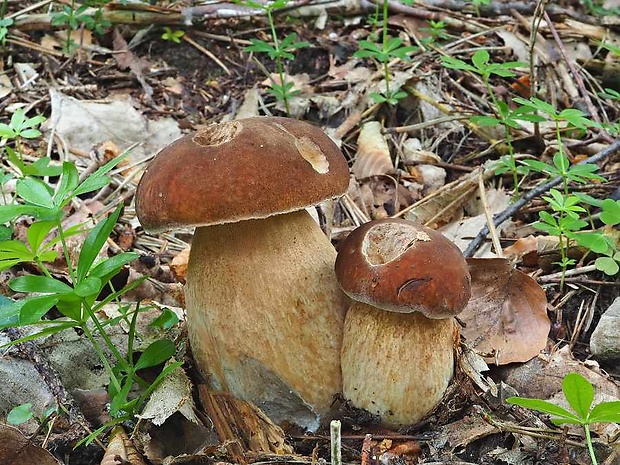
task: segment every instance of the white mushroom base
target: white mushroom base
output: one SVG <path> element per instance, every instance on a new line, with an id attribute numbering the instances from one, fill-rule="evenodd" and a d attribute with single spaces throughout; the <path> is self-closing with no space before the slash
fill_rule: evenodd
<path id="1" fill-rule="evenodd" d="M 430 319 L 417 312 L 408 314 L 388 312 L 360 302 L 353 302 L 346 316 L 342 357 L 343 395 L 355 405 L 381 417 L 382 425 L 395 428 L 409 426 L 418 422 L 438 405 L 447 389 L 454 372 L 454 347 L 458 339 L 458 328 L 453 318 L 440 320 Z"/>
<path id="2" fill-rule="evenodd" d="M 339 287 L 334 274 L 335 251 L 330 242 L 307 212 L 303 210 L 264 219 L 197 228 L 192 245 L 187 278 L 186 295 L 189 339 L 197 365 L 212 389 L 230 392 L 237 397 L 255 403 L 276 423 L 290 422 L 311 430 L 318 428 L 321 417 L 329 411 L 334 395 L 341 392 L 340 356 L 344 318 L 349 301 Z"/>

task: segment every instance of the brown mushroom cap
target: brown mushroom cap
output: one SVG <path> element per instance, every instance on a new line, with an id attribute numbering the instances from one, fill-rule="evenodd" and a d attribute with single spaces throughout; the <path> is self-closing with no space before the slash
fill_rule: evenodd
<path id="1" fill-rule="evenodd" d="M 341 243 L 335 266 L 337 279 L 345 293 L 353 299 L 389 311 L 403 313 L 420 312 L 429 318 L 439 319 L 452 317 L 460 312 L 466 305 L 470 297 L 470 275 L 466 261 L 458 247 L 438 232 L 402 219 L 384 219 L 367 223 L 356 229 Z"/>
<path id="2" fill-rule="evenodd" d="M 193 134 L 180 138 L 160 151 L 143 175 L 136 192 L 136 210 L 141 223 L 146 230 L 157 232 L 182 227 L 212 225 L 266 217 L 276 214 L 298 210 L 345 193 L 349 180 L 347 163 L 337 146 L 320 128 L 295 119 L 271 117 L 256 117 L 203 127 Z"/>

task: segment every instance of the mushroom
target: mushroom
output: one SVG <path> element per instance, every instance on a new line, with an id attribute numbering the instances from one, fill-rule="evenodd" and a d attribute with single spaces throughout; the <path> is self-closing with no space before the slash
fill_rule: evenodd
<path id="1" fill-rule="evenodd" d="M 341 243 L 335 266 L 337 278 L 343 290 L 353 301 L 346 316 L 341 360 L 344 396 L 356 406 L 379 416 L 385 426 L 399 428 L 417 423 L 440 403 L 454 373 L 454 352 L 458 337 L 458 328 L 453 317 L 465 307 L 470 297 L 470 277 L 466 261 L 459 249 L 441 234 L 428 228 L 400 219 L 384 219 L 367 223 L 356 229 Z"/>
<path id="2" fill-rule="evenodd" d="M 334 276 L 335 249 L 305 208 L 344 193 L 349 180 L 347 163 L 337 146 L 318 128 L 300 121 L 286 118 L 257 117 L 207 126 L 170 144 L 157 155 L 143 175 L 136 192 L 136 211 L 144 229 L 155 232 L 181 227 L 197 226 L 192 244 L 186 281 L 187 324 L 190 344 L 196 364 L 212 389 L 229 392 L 241 399 L 255 403 L 276 423 L 289 422 L 314 431 L 329 411 L 334 395 L 341 392 L 340 356 L 343 324 L 348 302 Z"/>

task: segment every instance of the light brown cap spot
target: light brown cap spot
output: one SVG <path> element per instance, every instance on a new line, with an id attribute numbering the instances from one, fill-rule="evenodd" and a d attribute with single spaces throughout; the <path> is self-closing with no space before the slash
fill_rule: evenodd
<path id="1" fill-rule="evenodd" d="M 349 172 L 346 160 L 336 145 L 320 128 L 298 120 L 287 118 L 258 117 L 208 126 L 191 135 L 180 138 L 165 148 L 155 157 L 142 177 L 136 192 L 136 211 L 144 229 L 156 232 L 180 227 L 203 226 L 260 218 L 301 209 L 343 194 L 348 186 Z"/>

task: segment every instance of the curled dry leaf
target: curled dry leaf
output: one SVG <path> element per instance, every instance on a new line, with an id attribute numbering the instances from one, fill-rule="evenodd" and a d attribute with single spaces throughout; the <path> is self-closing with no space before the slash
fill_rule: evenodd
<path id="1" fill-rule="evenodd" d="M 472 296 L 467 306 L 458 317 L 466 326 L 461 330 L 468 343 L 490 363 L 502 365 L 514 362 L 524 362 L 534 357 L 546 346 L 547 338 L 550 328 L 550 322 L 546 313 L 546 297 L 544 291 L 532 278 L 513 268 L 507 259 L 467 259 L 472 279 Z"/>
<path id="2" fill-rule="evenodd" d="M 112 432 L 110 441 L 100 465 L 117 465 L 121 463 L 128 465 L 146 465 L 144 460 L 135 447 L 121 426 L 116 426 Z"/>
<path id="3" fill-rule="evenodd" d="M 4 465 L 19 465 L 26 464 L 49 465 L 57 465 L 60 463 L 46 450 L 33 444 L 30 439 L 26 437 L 16 428 L 4 424 L 0 424 L 0 463 Z"/>
<path id="4" fill-rule="evenodd" d="M 190 252 L 190 246 L 181 251 L 173 258 L 171 263 L 170 268 L 173 274 L 178 281 L 178 282 L 185 283 Z"/>
<path id="5" fill-rule="evenodd" d="M 380 123 L 375 121 L 371 121 L 364 124 L 361 129 L 358 139 L 358 148 L 355 160 L 352 169 L 353 175 L 359 180 L 375 175 L 382 175 L 394 171 L 394 167 L 387 142 L 382 132 L 382 127 Z"/>

